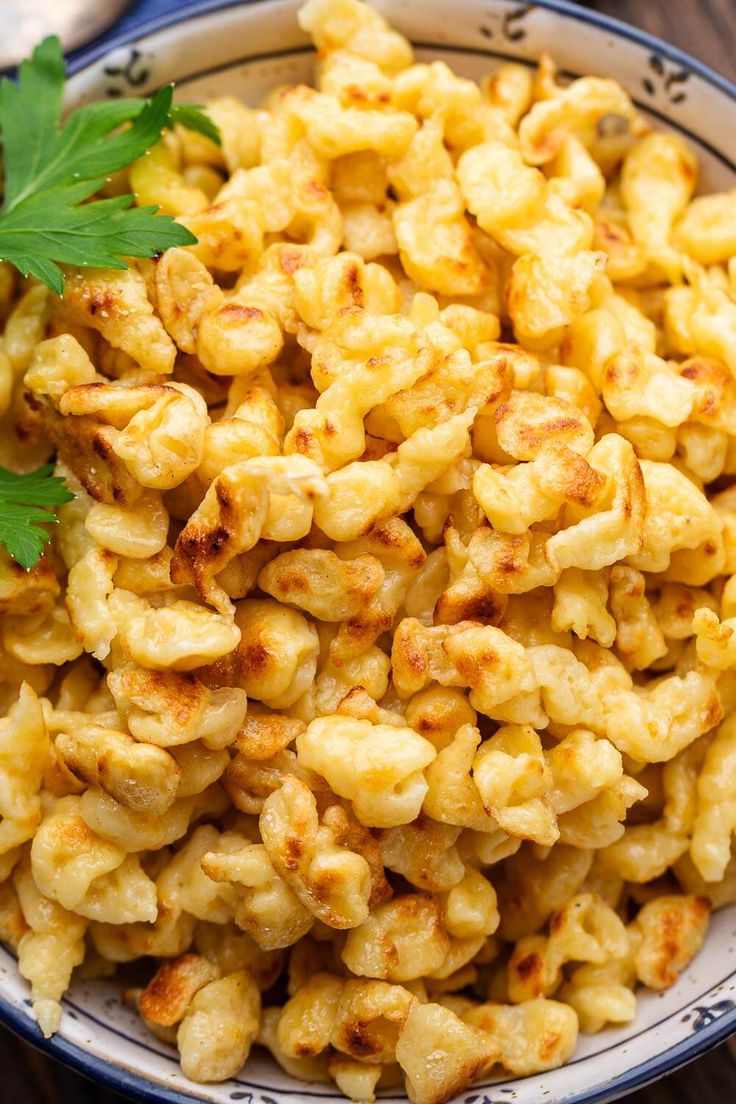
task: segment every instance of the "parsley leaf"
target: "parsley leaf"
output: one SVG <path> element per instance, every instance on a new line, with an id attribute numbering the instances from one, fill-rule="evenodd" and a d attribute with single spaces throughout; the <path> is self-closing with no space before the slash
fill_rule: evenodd
<path id="1" fill-rule="evenodd" d="M 64 277 L 60 264 L 123 269 L 131 256 L 149 257 L 171 246 L 193 244 L 197 238 L 169 216 L 158 215 L 155 207 L 133 207 L 133 195 L 91 200 L 109 175 L 143 156 L 159 140 L 162 130 L 177 123 L 220 144 L 219 130 L 196 104 L 172 104 L 173 86 L 166 86 L 149 99 L 128 99 L 89 104 L 76 109 L 62 122 L 65 68 L 59 39 L 47 37 L 19 67 L 18 81 L 0 80 L 0 132 L 2 136 L 4 171 L 3 206 L 0 212 L 0 259 L 9 261 L 25 275 L 34 275 L 59 295 L 63 293 Z M 48 508 L 74 499 L 63 480 L 53 475 L 53 466 L 47 465 L 22 476 L 0 467 L 0 544 L 24 569 L 34 568 L 51 536 L 46 527 L 59 519 Z"/>
<path id="2" fill-rule="evenodd" d="M 171 115 L 172 123 L 177 123 L 187 129 L 198 133 L 211 141 L 217 146 L 221 146 L 221 136 L 218 128 L 199 104 L 172 104 Z"/>
<path id="3" fill-rule="evenodd" d="M 79 201 L 88 195 L 88 184 L 59 185 L 54 191 L 53 218 L 49 218 L 48 192 L 32 196 L 12 211 L 0 213 L 0 257 L 11 261 L 24 274 L 33 274 L 58 294 L 63 294 L 63 273 L 51 257 L 72 265 L 124 269 L 126 256 L 146 257 L 174 245 L 189 244 L 197 240 L 186 229 L 168 217 L 157 215 L 155 207 L 130 208 L 130 196 L 115 197 L 80 205 Z"/>
<path id="4" fill-rule="evenodd" d="M 201 105 L 184 103 L 171 103 L 169 124 L 174 125 L 178 124 L 186 129 L 196 132 L 207 138 L 219 147 L 222 143 L 220 131 Z M 105 105 L 111 110 L 117 108 L 119 113 L 119 122 L 127 121 L 146 104 L 146 100 L 142 98 L 128 98 L 124 100 L 113 101 Z M 92 105 L 96 108 L 102 105 Z"/>
<path id="5" fill-rule="evenodd" d="M 86 104 L 61 121 L 65 74 L 60 42 L 53 36 L 45 39 L 19 68 L 17 83 L 5 78 L 0 83 L 0 123 L 5 171 L 4 205 L 0 213 L 0 259 L 9 261 L 25 275 L 34 275 L 60 295 L 65 282 L 60 264 L 125 269 L 127 257 L 147 257 L 171 246 L 193 244 L 197 239 L 184 227 L 152 207 L 133 208 L 133 195 L 91 201 L 108 175 L 138 159 L 158 141 L 163 129 L 176 122 L 219 142 L 218 129 L 196 105 L 172 105 L 173 86 L 167 85 L 150 98 Z"/>
<path id="6" fill-rule="evenodd" d="M 44 525 L 57 523 L 57 516 L 42 507 L 64 504 L 75 497 L 68 489 L 63 479 L 53 475 L 53 465 L 46 465 L 22 476 L 0 467 L 0 543 L 17 562 L 28 571 L 35 566 L 44 550 L 44 545 L 50 541 L 50 534 Z"/>

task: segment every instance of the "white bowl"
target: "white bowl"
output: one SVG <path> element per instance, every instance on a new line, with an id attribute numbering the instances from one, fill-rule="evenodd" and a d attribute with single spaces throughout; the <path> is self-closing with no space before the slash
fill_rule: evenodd
<path id="1" fill-rule="evenodd" d="M 498 0 L 379 0 L 376 5 L 416 44 L 419 59 L 443 58 L 463 75 L 479 77 L 502 58 L 533 62 L 542 50 L 549 50 L 564 71 L 617 76 L 646 114 L 687 136 L 701 157 L 703 190 L 736 186 L 736 87 L 679 51 L 629 27 L 558 0 L 537 0 L 536 6 Z M 161 17 L 112 40 L 113 46 L 93 47 L 75 60 L 69 103 L 110 96 L 139 95 L 174 78 L 180 96 L 194 102 L 227 91 L 256 103 L 274 84 L 309 80 L 312 54 L 294 18 L 300 0 L 264 0 L 254 5 L 222 0 L 203 0 L 193 8 Z M 461 1094 L 458 1104 L 602 1104 L 646 1084 L 703 1053 L 736 1030 L 736 907 L 716 913 L 704 948 L 673 988 L 662 994 L 642 994 L 635 1023 L 581 1039 L 572 1061 L 559 1070 L 522 1080 L 484 1082 Z M 131 1097 L 163 1104 L 194 1100 L 230 1104 L 289 1104 L 344 1099 L 336 1088 L 293 1081 L 257 1051 L 240 1076 L 223 1084 L 204 1086 L 190 1082 L 181 1074 L 174 1049 L 152 1038 L 135 1014 L 121 1005 L 119 988 L 111 982 L 76 982 L 65 1001 L 61 1031 L 51 1040 L 44 1042 L 31 1015 L 26 984 L 19 977 L 13 956 L 0 946 L 0 1019 L 30 1042 L 79 1071 Z"/>

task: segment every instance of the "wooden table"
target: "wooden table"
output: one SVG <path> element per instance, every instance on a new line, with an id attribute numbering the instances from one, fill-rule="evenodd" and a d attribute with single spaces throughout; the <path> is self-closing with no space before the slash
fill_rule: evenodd
<path id="1" fill-rule="evenodd" d="M 728 77 L 736 81 L 736 0 L 591 0 L 586 6 L 643 28 L 694 54 Z M 0 1027 L 0 1066 L 2 1081 L 0 1104 L 120 1104 L 122 1097 L 96 1086 L 41 1055 Z M 736 1038 L 691 1065 L 650 1087 L 627 1098 L 621 1104 L 731 1104 L 736 1098 Z"/>
<path id="2" fill-rule="evenodd" d="M 637 26 L 668 41 L 704 61 L 723 75 L 736 81 L 736 0 L 592 0 L 584 6 Z"/>

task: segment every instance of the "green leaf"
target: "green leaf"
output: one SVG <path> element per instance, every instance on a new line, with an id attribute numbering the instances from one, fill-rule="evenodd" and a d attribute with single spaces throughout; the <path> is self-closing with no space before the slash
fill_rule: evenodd
<path id="1" fill-rule="evenodd" d="M 58 294 L 63 294 L 64 277 L 61 265 L 125 269 L 127 257 L 150 257 L 170 247 L 193 244 L 197 238 L 167 215 L 157 215 L 155 207 L 135 208 L 133 196 L 92 200 L 108 176 L 143 156 L 158 141 L 164 128 L 177 122 L 219 143 L 219 130 L 196 105 L 172 105 L 173 85 L 164 86 L 151 99 L 133 99 L 83 105 L 61 122 L 64 82 L 64 62 L 58 38 L 48 37 L 35 50 L 31 58 L 20 65 L 17 84 L 7 79 L 0 80 L 0 122 L 5 170 L 4 206 L 0 213 L 0 258 L 13 264 L 25 275 L 34 275 Z"/>
<path id="2" fill-rule="evenodd" d="M 78 108 L 76 113 L 90 113 L 103 129 L 101 133 L 107 133 L 124 123 L 131 121 L 147 102 L 145 98 L 128 98 L 121 100 L 116 100 L 88 105 Z M 202 135 L 218 146 L 222 144 L 221 135 L 219 129 L 202 106 L 188 103 L 172 103 L 167 124 L 171 126 L 178 125 Z"/>
<path id="3" fill-rule="evenodd" d="M 53 475 L 53 466 L 47 465 L 22 476 L 0 467 L 0 543 L 17 562 L 27 570 L 33 568 L 43 553 L 45 544 L 50 541 L 50 533 L 44 526 L 57 523 L 57 516 L 42 507 L 62 504 L 72 500 L 74 496 L 61 478 Z"/>
<path id="4" fill-rule="evenodd" d="M 53 475 L 54 468 L 49 463 L 29 473 L 20 475 L 0 467 L 0 502 L 42 505 L 59 505 L 73 500 L 75 496 L 69 490 L 63 478 Z"/>
<path id="5" fill-rule="evenodd" d="M 192 104 L 175 104 L 171 107 L 171 121 L 208 139 L 216 145 L 221 146 L 222 142 L 219 129 L 201 106 Z"/>
<path id="6" fill-rule="evenodd" d="M 62 108 L 65 69 L 59 39 L 52 36 L 43 40 L 34 51 L 30 60 L 23 61 L 19 67 L 17 84 L 5 77 L 0 83 L 0 118 L 2 127 L 5 170 L 4 194 L 6 207 L 14 202 L 28 181 L 34 179 L 55 141 Z"/>
<path id="7" fill-rule="evenodd" d="M 57 264 L 104 268 L 126 268 L 125 256 L 148 257 L 172 246 L 192 245 L 197 238 L 170 216 L 157 215 L 154 207 L 132 207 L 133 196 L 127 195 L 81 204 L 79 200 L 96 191 L 100 180 L 57 187 L 51 191 L 30 196 L 11 211 L 0 213 L 0 258 L 11 261 L 25 275 L 35 275 L 60 295 L 63 291 L 63 274 Z"/>
<path id="8" fill-rule="evenodd" d="M 64 127 L 48 141 L 43 163 L 34 165 L 34 173 L 27 176 L 23 186 L 12 196 L 6 196 L 3 217 L 28 198 L 58 187 L 79 181 L 95 181 L 96 188 L 103 182 L 106 175 L 124 167 L 141 156 L 156 143 L 169 118 L 172 98 L 172 86 L 166 86 L 157 93 L 152 101 L 146 101 L 129 128 L 107 138 L 95 113 L 87 111 L 72 113 Z M 5 120 L 3 116 L 3 132 L 6 159 L 12 167 L 12 152 L 8 152 Z M 110 121 L 110 115 L 105 113 L 105 128 Z M 95 189 L 88 189 L 87 195 L 91 194 Z"/>
<path id="9" fill-rule="evenodd" d="M 129 128 L 107 138 L 108 131 L 101 132 L 99 114 L 91 113 L 82 118 L 74 111 L 65 124 L 44 169 L 35 182 L 34 191 L 40 191 L 71 181 L 92 179 L 105 176 L 130 164 L 156 144 L 169 119 L 174 87 L 167 85 L 156 93 L 152 100 L 146 101 Z M 105 127 L 109 121 L 109 115 L 105 114 Z"/>

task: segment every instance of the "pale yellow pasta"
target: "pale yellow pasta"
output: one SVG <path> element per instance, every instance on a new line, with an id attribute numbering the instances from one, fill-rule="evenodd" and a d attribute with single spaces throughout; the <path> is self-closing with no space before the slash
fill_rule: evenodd
<path id="1" fill-rule="evenodd" d="M 435 758 L 434 748 L 425 739 L 414 732 L 347 718 L 326 717 L 315 720 L 297 740 L 299 762 L 327 778 L 335 792 L 352 800 L 358 818 L 369 826 L 388 827 L 415 820 L 428 788 L 421 771 Z M 379 795 L 376 803 L 373 797 L 374 790 Z"/>
<path id="2" fill-rule="evenodd" d="M 314 916 L 291 891 L 287 882 L 274 869 L 267 850 L 262 844 L 250 844 L 237 851 L 225 853 L 208 851 L 202 858 L 202 868 L 207 877 L 213 881 L 230 885 L 235 889 L 240 899 L 235 910 L 234 919 L 238 926 L 250 934 L 263 949 L 270 950 L 292 945 L 310 930 L 314 922 Z"/>
<path id="3" fill-rule="evenodd" d="M 540 998 L 514 1005 L 491 1003 L 478 1005 L 463 1014 L 463 1020 L 491 1036 L 500 1051 L 499 1060 L 503 1067 L 511 1073 L 520 1076 L 555 1068 L 569 1059 L 575 1047 L 578 1031 L 577 1016 L 572 1008 L 557 1001 Z"/>
<path id="4" fill-rule="evenodd" d="M 237 686 L 211 689 L 196 678 L 171 671 L 158 672 L 131 665 L 108 673 L 108 686 L 120 715 L 125 718 L 130 733 L 139 741 L 164 747 L 183 745 L 200 738 L 205 747 L 216 749 L 229 745 L 236 737 L 245 718 L 247 706 L 246 692 Z"/>
<path id="5" fill-rule="evenodd" d="M 0 724 L 0 855 L 5 855 L 32 838 L 41 820 L 41 803 L 39 795 L 44 772 L 50 753 L 50 746 L 44 715 L 36 694 L 28 683 L 23 683 L 16 703 Z"/>
<path id="6" fill-rule="evenodd" d="M 240 628 L 222 615 L 189 601 L 180 600 L 163 607 L 153 607 L 144 599 L 120 588 L 112 592 L 108 606 L 117 634 L 120 647 L 129 659 L 151 670 L 189 671 L 231 652 L 239 643 L 241 636 Z"/>
<path id="7" fill-rule="evenodd" d="M 57 1031 L 72 972 L 112 976 L 120 963 L 145 972 L 124 997 L 162 1046 L 176 1044 L 184 1077 L 203 1084 L 236 1078 L 257 1044 L 293 1079 L 329 1085 L 355 1102 L 406 1093 L 413 1104 L 445 1104 L 479 1080 L 544 1074 L 572 1058 L 578 1036 L 633 1021 L 641 986 L 659 992 L 695 971 L 712 909 L 736 902 L 736 492 L 736 191 L 697 195 L 698 162 L 685 139 L 644 122 L 624 85 L 602 74 L 563 81 L 546 53 L 536 69 L 505 61 L 474 82 L 439 60 L 416 62 L 411 44 L 364 0 L 306 0 L 296 18 L 316 47 L 314 82 L 276 87 L 255 107 L 225 95 L 206 104 L 222 145 L 177 125 L 126 173 L 138 204 L 160 206 L 198 239 L 118 271 L 69 269 L 62 297 L 0 265 L 0 466 L 23 473 L 50 461 L 75 497 L 58 509 L 50 547 L 31 571 L 0 553 L 0 937 L 15 949 L 41 1031 Z"/>
<path id="8" fill-rule="evenodd" d="M 673 224 L 686 208 L 695 186 L 697 174 L 697 162 L 692 151 L 679 136 L 669 133 L 655 133 L 645 137 L 631 148 L 624 160 L 621 175 L 622 198 L 628 210 L 628 216 L 634 238 L 647 261 L 662 268 L 669 279 L 676 279 L 681 265 L 677 252 L 669 243 Z"/>
<path id="9" fill-rule="evenodd" d="M 656 896 L 645 904 L 639 913 L 633 925 L 641 937 L 634 955 L 634 964 L 638 978 L 653 990 L 661 990 L 674 984 L 682 970 L 687 966 L 702 944 L 710 917 L 710 903 L 707 898 L 690 895 L 673 895 L 669 896 Z"/>
<path id="10" fill-rule="evenodd" d="M 124 272 L 95 269 L 89 272 L 78 270 L 72 272 L 65 286 L 65 294 L 58 308 L 69 322 L 97 329 L 113 347 L 121 349 L 146 369 L 155 373 L 171 373 L 174 364 L 175 348 L 147 297 L 144 279 L 134 268 Z"/>
<path id="11" fill-rule="evenodd" d="M 277 870 L 308 910 L 330 927 L 341 929 L 356 927 L 367 918 L 370 901 L 380 899 L 387 891 L 383 877 L 377 886 L 371 864 L 360 850 L 362 841 L 370 842 L 371 837 L 360 830 L 352 831 L 338 807 L 327 808 L 319 822 L 315 798 L 305 784 L 293 776 L 287 776 L 279 789 L 266 799 L 258 822 L 268 855 Z M 294 856 L 293 838 L 300 839 L 299 855 Z M 356 849 L 349 847 L 354 841 Z"/>
<path id="12" fill-rule="evenodd" d="M 407 1078 L 407 1092 L 413 1104 L 437 1104 L 467 1087 L 498 1058 L 498 1049 L 495 1040 L 485 1032 L 463 1022 L 452 1012 L 436 1004 L 423 1004 L 415 1003 L 399 1036 L 397 1047 L 397 1058 Z"/>
<path id="13" fill-rule="evenodd" d="M 26 862 L 16 870 L 13 880 L 17 893 L 25 929 L 18 942 L 17 950 L 20 974 L 30 983 L 34 1014 L 41 1030 L 47 1038 L 59 1030 L 62 1014 L 60 1001 L 69 984 L 73 969 L 83 961 L 85 955 L 84 934 L 87 927 L 86 920 L 44 896 L 35 883 L 29 864 Z"/>
<path id="14" fill-rule="evenodd" d="M 553 914 L 549 922 L 549 936 L 538 935 L 525 937 L 516 944 L 508 964 L 508 991 L 510 999 L 515 1003 L 551 995 L 560 984 L 562 966 L 569 960 L 599 964 L 621 958 L 629 949 L 624 925 L 614 910 L 594 894 L 580 894 L 569 901 L 563 909 Z"/>
<path id="15" fill-rule="evenodd" d="M 353 973 L 359 976 L 378 978 L 394 982 L 406 982 L 415 980 L 441 967 L 450 950 L 450 940 L 444 927 L 439 904 L 427 896 L 405 895 L 379 906 L 362 925 L 349 933 L 341 955 L 343 961 Z"/>
<path id="16" fill-rule="evenodd" d="M 260 993 L 247 971 L 239 971 L 209 983 L 194 996 L 178 1029 L 176 1040 L 184 1073 L 194 1081 L 203 1082 L 222 1080 L 234 1075 L 242 1066 L 258 1033 L 260 1006 Z"/>
<path id="17" fill-rule="evenodd" d="M 71 796 L 59 799 L 51 813 L 44 818 L 31 846 L 31 873 L 40 891 L 63 906 L 91 919 L 115 923 L 130 923 L 141 920 L 153 921 L 157 910 L 155 886 L 142 869 L 137 857 L 127 854 L 124 848 L 97 835 L 85 822 L 81 814 L 81 801 Z"/>
<path id="18" fill-rule="evenodd" d="M 734 720 L 730 717 L 718 729 L 715 738 L 705 754 L 705 759 L 697 781 L 697 802 L 690 846 L 692 859 L 702 877 L 708 882 L 721 881 L 730 858 L 731 834 L 736 828 L 730 781 L 734 767 Z"/>

